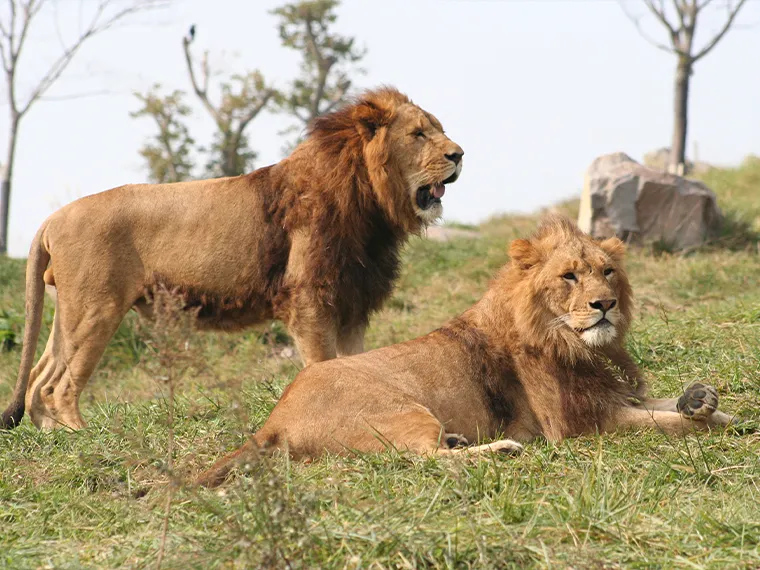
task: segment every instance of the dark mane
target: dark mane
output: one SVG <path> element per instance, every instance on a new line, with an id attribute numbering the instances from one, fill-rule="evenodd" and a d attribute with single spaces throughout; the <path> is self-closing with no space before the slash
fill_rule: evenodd
<path id="1" fill-rule="evenodd" d="M 337 307 L 341 326 L 365 324 L 371 312 L 378 309 L 391 292 L 393 283 L 398 276 L 399 250 L 408 234 L 420 231 L 420 223 L 411 206 L 405 183 L 392 162 L 387 129 L 396 116 L 398 107 L 411 102 L 406 96 L 391 88 L 382 88 L 364 94 L 334 112 L 317 118 L 310 124 L 307 137 L 288 158 L 273 168 L 273 181 L 281 193 L 270 203 L 270 216 L 290 233 L 298 229 L 308 231 L 312 240 L 306 259 L 306 270 L 324 305 Z"/>
<path id="2" fill-rule="evenodd" d="M 419 224 L 407 198 L 399 190 L 406 184 L 397 177 L 388 145 L 387 129 L 396 117 L 398 107 L 411 102 L 406 96 L 392 88 L 381 88 L 361 95 L 334 112 L 315 118 L 309 126 L 307 139 L 294 153 L 292 159 L 299 160 L 305 154 L 311 164 L 310 172 L 313 182 L 304 186 L 310 188 L 309 199 L 333 210 L 340 217 L 346 231 L 352 229 L 368 208 L 378 208 L 384 213 L 390 223 L 402 231 L 419 230 Z"/>

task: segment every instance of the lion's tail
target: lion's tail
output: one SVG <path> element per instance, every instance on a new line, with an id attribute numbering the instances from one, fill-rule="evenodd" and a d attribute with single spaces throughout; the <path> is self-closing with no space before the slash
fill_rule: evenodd
<path id="1" fill-rule="evenodd" d="M 258 457 L 260 453 L 265 452 L 262 448 L 257 440 L 255 433 L 242 447 L 226 455 L 213 464 L 210 468 L 200 474 L 195 481 L 195 485 L 203 487 L 212 488 L 216 487 L 222 484 L 233 469 L 243 461 L 248 460 L 252 460 Z"/>
<path id="2" fill-rule="evenodd" d="M 20 368 L 11 402 L 0 418 L 0 429 L 12 429 L 20 423 L 25 411 L 25 398 L 41 326 L 43 313 L 45 284 L 43 276 L 50 259 L 50 254 L 43 242 L 43 236 L 47 223 L 44 223 L 37 233 L 32 243 L 27 263 L 26 276 L 25 327 Z"/>

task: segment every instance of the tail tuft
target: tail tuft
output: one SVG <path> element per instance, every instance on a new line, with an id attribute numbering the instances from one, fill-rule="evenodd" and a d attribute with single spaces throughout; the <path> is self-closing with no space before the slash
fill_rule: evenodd
<path id="1" fill-rule="evenodd" d="M 25 410 L 24 401 L 20 402 L 13 402 L 5 411 L 0 418 L 0 429 L 10 430 L 19 425 L 24 415 Z"/>

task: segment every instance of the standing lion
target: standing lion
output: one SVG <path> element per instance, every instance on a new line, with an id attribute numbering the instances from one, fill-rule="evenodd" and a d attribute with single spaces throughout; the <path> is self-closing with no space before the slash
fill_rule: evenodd
<path id="1" fill-rule="evenodd" d="M 76 429 L 85 425 L 78 406 L 80 395 L 117 327 L 131 307 L 148 313 L 151 292 L 157 285 L 182 292 L 189 307 L 197 309 L 199 328 L 236 329 L 274 318 L 286 323 L 306 364 L 361 352 L 368 318 L 388 298 L 399 271 L 399 250 L 407 238 L 441 215 L 444 185 L 456 181 L 461 171 L 463 150 L 446 136 L 439 121 L 395 89 L 385 88 L 365 93 L 353 103 L 313 121 L 307 138 L 283 161 L 239 177 L 158 185 L 127 185 L 77 200 L 52 214 L 40 227 L 31 245 L 26 274 L 26 323 L 20 369 L 11 404 L 2 415 L 2 427 L 11 428 L 20 422 L 26 408 L 38 428 L 65 426 Z M 31 369 L 42 318 L 45 284 L 56 287 L 55 315 L 52 330 L 40 362 Z"/>

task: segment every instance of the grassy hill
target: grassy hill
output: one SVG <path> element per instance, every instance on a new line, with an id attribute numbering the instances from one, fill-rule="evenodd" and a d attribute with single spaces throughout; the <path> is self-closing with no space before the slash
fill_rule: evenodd
<path id="1" fill-rule="evenodd" d="M 760 440 L 759 434 L 716 433 L 677 439 L 649 432 L 580 438 L 558 445 L 533 442 L 519 458 L 495 457 L 481 462 L 426 459 L 396 453 L 325 459 L 303 466 L 280 458 L 258 466 L 219 491 L 193 491 L 182 482 L 238 443 L 264 421 L 282 390 L 298 370 L 284 330 L 279 324 L 236 335 L 207 334 L 190 337 L 198 358 L 174 363 L 182 378 L 175 400 L 173 478 L 167 470 L 168 405 L 152 349 L 171 340 L 154 337 L 131 317 L 120 328 L 82 400 L 89 428 L 77 433 L 40 433 L 28 423 L 0 437 L 0 568 L 154 568 L 162 537 L 168 492 L 173 492 L 163 568 L 521 568 L 530 567 L 619 568 L 724 568 L 760 566 Z M 760 421 L 760 160 L 754 157 L 737 168 L 712 170 L 702 177 L 716 192 L 729 222 L 720 243 L 683 256 L 647 249 L 632 251 L 627 262 L 637 299 L 636 319 L 628 347 L 647 375 L 655 395 L 673 395 L 696 378 L 717 386 L 724 409 Z M 404 254 L 404 271 L 393 299 L 373 321 L 367 337 L 370 349 L 427 333 L 480 298 L 493 272 L 505 262 L 508 241 L 535 228 L 538 216 L 498 216 L 479 227 L 479 238 L 439 242 L 414 239 Z M 21 349 L 11 344 L 23 327 L 23 261 L 1 260 L 0 265 L 0 372 L 0 405 L 9 399 Z M 572 213 L 574 202 L 557 207 Z M 53 314 L 48 305 L 45 328 Z"/>

